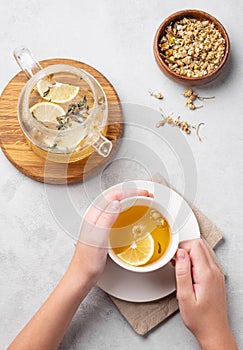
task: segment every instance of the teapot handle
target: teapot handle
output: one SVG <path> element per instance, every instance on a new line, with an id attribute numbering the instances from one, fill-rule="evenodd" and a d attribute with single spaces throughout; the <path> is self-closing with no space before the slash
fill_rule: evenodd
<path id="1" fill-rule="evenodd" d="M 31 52 L 28 48 L 24 47 L 19 47 L 14 50 L 14 57 L 22 70 L 25 74 L 28 79 L 29 79 L 40 70 L 42 69 L 42 66 L 38 63 L 40 62 L 36 61 Z"/>
<path id="2" fill-rule="evenodd" d="M 104 157 L 108 157 L 112 149 L 112 142 L 109 140 L 99 132 L 95 132 L 88 135 L 86 141 L 86 145 L 89 145 L 93 147 L 97 153 Z"/>

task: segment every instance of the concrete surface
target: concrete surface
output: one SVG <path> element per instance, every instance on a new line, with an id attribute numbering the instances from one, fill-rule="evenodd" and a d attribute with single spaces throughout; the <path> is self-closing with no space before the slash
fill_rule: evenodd
<path id="1" fill-rule="evenodd" d="M 160 171 L 179 189 L 185 189 L 184 193 L 224 231 L 225 242 L 218 247 L 217 254 L 227 273 L 228 308 L 231 326 L 240 348 L 243 348 L 243 293 L 242 250 L 243 240 L 242 229 L 243 167 L 242 158 L 243 136 L 242 72 L 243 52 L 241 41 L 243 33 L 242 15 L 243 5 L 242 0 L 222 1 L 210 0 L 186 1 L 130 0 L 118 1 L 113 0 L 87 1 L 70 0 L 65 2 L 41 0 L 1 0 L 0 21 L 0 87 L 1 91 L 18 69 L 12 55 L 13 48 L 23 44 L 29 47 L 37 58 L 60 57 L 79 59 L 97 68 L 113 83 L 123 102 L 130 102 L 124 106 L 126 126 L 124 138 L 116 159 L 123 159 L 124 163 L 113 163 L 112 168 L 103 169 L 102 176 L 98 174 L 84 183 L 70 186 L 45 186 L 26 177 L 12 166 L 1 152 L 0 193 L 0 348 L 4 349 L 30 318 L 49 294 L 63 274 L 73 252 L 73 240 L 68 234 L 75 236 L 81 215 L 89 203 L 89 199 L 119 180 L 138 178 L 147 178 L 148 174 Z M 209 86 L 198 89 L 201 95 L 216 96 L 215 100 L 205 102 L 205 107 L 195 112 L 187 111 L 182 95 L 183 88 L 164 77 L 155 64 L 152 49 L 153 37 L 158 26 L 165 17 L 174 11 L 192 6 L 209 12 L 217 17 L 227 28 L 232 43 L 232 54 L 228 68 L 218 80 Z M 177 314 L 144 338 L 136 335 L 105 294 L 99 288 L 94 288 L 79 309 L 59 349 L 141 349 L 197 349 L 198 345 Z M 192 136 L 185 139 L 178 131 L 167 128 L 157 130 L 154 126 L 159 116 L 158 111 L 160 105 L 166 113 L 179 113 L 193 124 L 202 121 L 207 124 L 202 130 L 203 143 Z M 70 220 L 64 201 L 60 200 L 67 191 L 70 197 L 75 220 Z M 148 89 L 164 92 L 165 100 L 161 102 L 148 96 Z M 134 165 L 128 165 L 131 158 Z"/>

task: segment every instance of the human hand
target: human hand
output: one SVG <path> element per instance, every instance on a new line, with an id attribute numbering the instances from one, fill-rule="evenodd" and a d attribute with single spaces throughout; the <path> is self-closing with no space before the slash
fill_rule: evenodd
<path id="1" fill-rule="evenodd" d="M 80 235 L 76 245 L 75 252 L 70 266 L 75 268 L 77 276 L 81 278 L 85 275 L 85 278 L 93 285 L 97 282 L 104 269 L 106 261 L 108 249 L 108 240 L 110 229 L 115 221 L 120 212 L 121 208 L 120 201 L 126 198 L 136 196 L 142 196 L 153 197 L 153 195 L 146 190 L 128 189 L 129 190 L 117 191 L 113 190 L 107 193 L 96 205 L 91 207 L 84 218 L 81 229 Z"/>
<path id="2" fill-rule="evenodd" d="M 177 293 L 177 297 L 182 318 L 185 324 L 196 337 L 201 345 L 202 349 L 209 350 L 222 349 L 233 350 L 237 348 L 229 326 L 227 314 L 225 285 L 224 276 L 217 266 L 209 250 L 201 239 L 196 240 L 187 241 L 181 243 L 177 252 L 175 265 L 176 271 Z"/>

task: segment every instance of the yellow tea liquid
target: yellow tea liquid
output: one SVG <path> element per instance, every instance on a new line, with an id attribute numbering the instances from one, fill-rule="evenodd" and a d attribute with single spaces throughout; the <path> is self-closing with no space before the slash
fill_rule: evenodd
<path id="1" fill-rule="evenodd" d="M 86 97 L 87 103 L 90 109 L 92 108 L 94 101 L 93 93 L 88 83 L 83 79 L 73 73 L 59 72 L 58 73 L 54 73 L 47 76 L 42 79 L 48 81 L 47 90 L 44 92 L 45 96 L 45 100 L 38 91 L 37 83 L 34 88 L 33 88 L 29 97 L 29 107 L 31 108 L 34 104 L 42 102 L 48 102 L 46 101 L 53 102 L 51 98 L 47 98 L 49 93 L 51 97 L 51 90 L 57 84 L 68 84 L 79 88 L 78 92 L 73 99 L 66 102 L 55 102 L 63 108 L 66 113 L 70 104 L 76 104 L 83 100 L 84 96 Z M 48 121 L 44 122 L 44 123 L 48 126 L 46 127 L 52 128 L 56 130 L 57 123 L 52 125 L 52 123 L 48 123 Z"/>
<path id="2" fill-rule="evenodd" d="M 32 90 L 29 97 L 29 107 L 31 116 L 30 120 L 23 120 L 24 128 L 30 136 L 28 143 L 35 153 L 42 157 L 51 161 L 65 163 L 74 162 L 84 158 L 91 154 L 94 150 L 88 145 L 84 146 L 84 140 L 90 130 L 97 130 L 102 123 L 104 115 L 103 106 L 104 100 L 100 94 L 98 96 L 98 107 L 95 108 L 95 113 L 90 116 L 94 106 L 94 96 L 88 83 L 79 76 L 66 72 L 59 72 L 50 75 L 42 79 L 46 85 L 46 91 L 40 91 L 37 83 Z M 72 99 L 62 103 L 51 100 L 51 92 L 57 87 L 64 84 L 76 88 L 78 92 Z M 48 106 L 43 108 L 43 115 L 38 115 L 34 108 L 44 103 L 49 103 L 53 106 L 60 106 L 60 114 L 55 117 L 49 115 Z M 102 133 L 106 134 L 106 127 L 103 127 Z M 89 117 L 89 124 L 87 125 L 86 121 Z M 42 128 L 38 129 L 39 125 Z M 50 93 L 50 99 L 48 96 Z"/>
<path id="3" fill-rule="evenodd" d="M 134 243 L 135 239 L 140 240 L 145 238 L 149 232 L 154 240 L 154 251 L 153 255 L 149 261 L 142 266 L 145 266 L 157 260 L 162 257 L 165 253 L 170 243 L 171 236 L 171 232 L 170 227 L 168 223 L 162 215 L 157 211 L 150 207 L 146 206 L 139 205 L 135 205 L 121 212 L 112 227 L 110 234 L 110 243 L 113 250 L 116 255 L 128 249 L 131 244 Z M 152 214 L 157 214 L 157 218 L 160 214 L 161 220 L 155 220 Z M 138 228 L 139 234 L 136 238 L 134 234 Z"/>

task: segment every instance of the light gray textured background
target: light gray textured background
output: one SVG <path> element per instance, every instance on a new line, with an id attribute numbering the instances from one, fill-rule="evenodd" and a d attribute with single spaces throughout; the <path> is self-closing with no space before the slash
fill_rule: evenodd
<path id="1" fill-rule="evenodd" d="M 228 306 L 231 325 L 240 348 L 243 347 L 242 325 L 243 321 L 242 222 L 242 200 L 243 196 L 242 177 L 243 168 L 242 159 L 243 138 L 242 71 L 243 54 L 242 45 L 243 26 L 242 21 L 243 4 L 241 0 L 221 1 L 212 0 L 184 1 L 101 0 L 77 1 L 0 0 L 0 87 L 1 91 L 18 69 L 12 55 L 13 48 L 22 44 L 31 48 L 37 58 L 64 57 L 81 60 L 97 68 L 113 83 L 123 102 L 147 106 L 157 110 L 160 105 L 168 112 L 180 113 L 191 122 L 205 121 L 206 125 L 202 130 L 203 142 L 199 143 L 193 136 L 187 139 L 196 163 L 197 173 L 193 172 L 190 180 L 197 183 L 196 205 L 224 231 L 225 241 L 217 250 L 217 254 L 227 273 Z M 55 198 L 60 199 L 65 188 L 44 185 L 33 181 L 19 173 L 0 152 L 0 348 L 4 349 L 47 297 L 63 274 L 73 252 L 73 241 L 58 224 L 60 213 L 55 212 Z M 176 10 L 191 7 L 202 9 L 216 16 L 227 28 L 232 43 L 232 54 L 229 68 L 221 78 L 208 87 L 199 89 L 202 95 L 216 95 L 216 100 L 206 102 L 204 108 L 195 112 L 188 112 L 181 94 L 183 88 L 165 78 L 156 66 L 152 51 L 153 36 L 162 19 Z M 136 335 L 105 294 L 99 288 L 94 288 L 78 311 L 61 345 L 60 349 L 172 349 L 198 349 L 196 341 L 183 325 L 179 313 L 144 338 Z M 82 195 L 86 189 L 94 196 L 93 185 L 95 180 L 91 179 L 84 185 L 72 185 L 69 190 L 76 207 L 82 212 L 88 203 Z M 160 152 L 169 180 L 180 188 L 180 171 L 174 165 L 173 155 L 164 150 Z M 156 158 L 139 160 L 151 172 L 158 171 Z M 135 151 L 124 142 L 120 151 L 121 156 L 136 158 Z M 147 89 L 164 92 L 166 99 L 161 102 L 150 98 Z M 125 135 L 139 138 L 144 133 L 140 130 L 135 131 L 128 128 Z M 156 121 L 155 115 L 150 122 L 141 114 L 141 123 L 153 127 Z M 115 180 L 106 170 L 104 182 L 104 188 Z M 126 122 L 133 122 L 133 113 L 125 113 Z M 167 129 L 157 131 L 159 135 L 171 132 Z M 155 142 L 159 153 L 160 141 Z M 128 171 L 137 171 L 135 166 Z M 140 174 L 146 178 L 146 171 Z M 68 220 L 64 220 L 64 230 Z"/>

